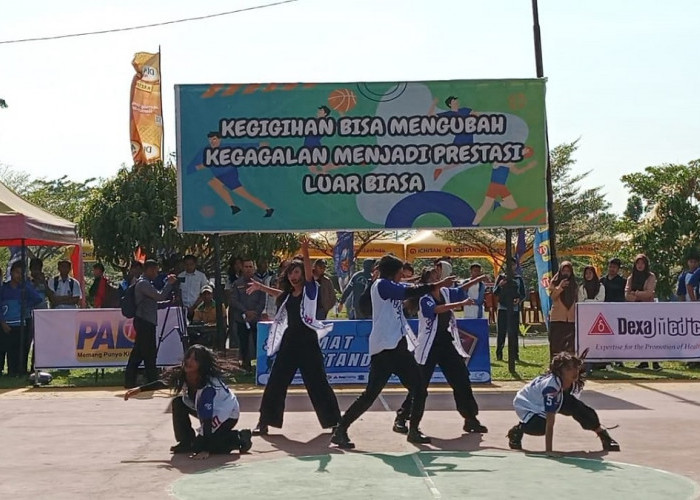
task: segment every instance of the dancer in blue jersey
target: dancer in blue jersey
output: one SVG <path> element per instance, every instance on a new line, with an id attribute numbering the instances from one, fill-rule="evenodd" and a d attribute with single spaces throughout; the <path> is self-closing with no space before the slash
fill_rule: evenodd
<path id="1" fill-rule="evenodd" d="M 344 414 L 330 441 L 343 449 L 355 448 L 347 433 L 348 427 L 370 407 L 382 391 L 392 374 L 396 375 L 412 396 L 411 414 L 407 440 L 413 443 L 429 443 L 431 439 L 420 432 L 419 425 L 423 415 L 427 390 L 423 384 L 421 370 L 412 353 L 417 345 L 417 340 L 408 324 L 403 312 L 403 300 L 420 297 L 453 282 L 454 277 L 450 276 L 436 283 L 417 286 L 409 286 L 401 282 L 403 271 L 403 261 L 392 255 L 385 255 L 378 262 L 379 278 L 371 285 L 372 321 L 372 328 L 369 338 L 370 369 L 366 389 Z"/>
<path id="2" fill-rule="evenodd" d="M 605 451 L 620 451 L 620 445 L 611 437 L 606 429 L 602 427 L 596 411 L 581 401 L 578 397 L 584 385 L 583 374 L 583 360 L 569 353 L 563 352 L 554 356 L 551 362 L 549 372 L 531 381 L 516 394 L 513 404 L 520 423 L 508 431 L 509 445 L 511 449 L 522 449 L 522 434 L 545 436 L 546 454 L 557 456 L 553 449 L 553 430 L 557 413 L 573 417 L 583 429 L 595 432 L 601 441 Z"/>
<path id="3" fill-rule="evenodd" d="M 494 163 L 492 169 L 490 183 L 485 196 L 484 202 L 478 210 L 473 221 L 473 225 L 478 225 L 497 201 L 505 208 L 511 210 L 519 208 L 512 194 L 506 185 L 510 173 L 518 175 L 528 171 L 536 165 L 536 161 L 533 160 L 523 167 L 519 167 L 513 163 Z"/>
<path id="4" fill-rule="evenodd" d="M 480 284 L 486 275 L 482 275 L 464 283 L 459 287 L 437 287 L 418 301 L 419 321 L 417 339 L 419 344 L 414 352 L 416 360 L 422 369 L 423 385 L 427 389 L 435 369 L 438 364 L 452 390 L 457 409 L 464 420 L 463 431 L 473 433 L 485 433 L 489 431 L 478 419 L 479 408 L 472 391 L 466 360 L 470 357 L 463 347 L 453 311 L 475 303 L 465 292 L 469 287 Z M 412 396 L 410 392 L 397 413 L 393 428 L 394 432 L 405 433 L 409 431 L 406 422 L 411 416 Z M 421 283 L 428 283 L 436 280 L 438 272 L 434 267 L 424 270 L 420 279 Z"/>
<path id="5" fill-rule="evenodd" d="M 169 388 L 180 395 L 172 400 L 172 415 L 175 437 L 178 443 L 170 449 L 174 453 L 189 453 L 192 459 L 205 459 L 214 453 L 229 453 L 233 450 L 237 450 L 241 453 L 247 452 L 252 446 L 250 429 L 233 430 L 239 419 L 240 411 L 238 400 L 222 380 L 222 372 L 212 351 L 201 345 L 194 345 L 185 352 L 181 366 L 172 370 L 168 381 L 156 381 L 127 391 L 124 396 L 125 401 L 141 392 Z M 191 424 L 190 415 L 197 417 L 201 425 L 196 436 Z"/>
<path id="6" fill-rule="evenodd" d="M 212 167 L 208 169 L 212 172 L 213 178 L 209 181 L 209 185 L 220 198 L 230 206 L 233 216 L 242 210 L 234 201 L 231 195 L 232 192 L 249 201 L 266 212 L 263 217 L 267 218 L 272 216 L 274 209 L 269 206 L 246 190 L 241 183 L 237 166 L 231 166 L 227 167 Z M 204 148 L 193 161 L 187 167 L 186 172 L 190 174 L 193 169 L 200 170 L 207 168 L 202 164 Z M 217 132 L 210 132 L 208 135 L 209 147 L 215 149 L 221 147 L 221 135 Z M 267 145 L 264 143 L 249 143 L 245 144 L 233 144 L 230 146 L 244 148 L 244 149 L 261 147 Z"/>

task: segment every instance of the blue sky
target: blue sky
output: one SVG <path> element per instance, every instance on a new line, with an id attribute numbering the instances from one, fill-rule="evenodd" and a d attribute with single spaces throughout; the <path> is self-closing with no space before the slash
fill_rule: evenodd
<path id="1" fill-rule="evenodd" d="M 135 52 L 162 49 L 166 151 L 175 150 L 173 85 L 177 83 L 220 83 L 284 81 L 382 81 L 535 77 L 530 0 L 451 1 L 447 0 L 300 0 L 295 3 L 213 19 L 130 32 L 44 42 L 0 45 L 0 94 L 11 107 L 0 112 L 0 162 L 36 176 L 56 177 L 65 174 L 75 179 L 110 175 L 131 159 L 128 134 L 129 88 L 133 72 L 130 62 Z M 581 137 L 576 170 L 592 170 L 586 185 L 603 186 L 616 211 L 623 211 L 627 197 L 619 180 L 621 175 L 661 163 L 683 163 L 700 157 L 700 103 L 697 22 L 700 17 L 700 2 L 685 0 L 669 2 L 623 0 L 609 1 L 539 0 L 545 75 L 549 78 L 547 100 L 550 143 L 554 145 Z M 204 15 L 266 3 L 262 0 L 190 2 L 185 0 L 98 2 L 86 0 L 44 1 L 4 4 L 0 21 L 0 40 L 106 29 Z"/>

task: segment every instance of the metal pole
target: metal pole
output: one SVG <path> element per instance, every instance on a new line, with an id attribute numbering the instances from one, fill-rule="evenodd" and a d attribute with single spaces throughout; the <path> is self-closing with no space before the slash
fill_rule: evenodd
<path id="1" fill-rule="evenodd" d="M 547 125 L 545 131 L 547 145 L 546 158 L 547 213 L 550 249 L 550 258 L 552 270 L 558 269 L 556 246 L 555 221 L 554 214 L 554 197 L 552 184 L 551 167 L 549 153 L 549 145 Z M 536 74 L 539 79 L 544 77 L 541 37 L 539 21 L 538 0 L 532 0 L 533 28 L 534 44 L 536 68 Z"/>
<path id="2" fill-rule="evenodd" d="M 15 352 L 14 355 L 19 357 L 19 374 L 25 374 L 27 367 L 24 359 L 25 349 L 25 338 L 27 334 L 25 321 L 26 311 L 27 310 L 26 297 L 26 241 L 22 238 L 21 245 L 22 278 L 20 285 L 20 347 L 19 352 Z"/>
<path id="3" fill-rule="evenodd" d="M 514 309 L 514 305 L 512 300 L 508 300 L 506 304 L 507 322 L 508 364 L 509 372 L 514 373 L 516 372 L 517 343 L 518 339 L 516 327 L 513 323 Z M 518 287 L 515 283 L 512 262 L 512 230 L 506 228 L 506 276 L 507 282 L 504 292 L 508 298 L 511 296 L 510 291 Z"/>
<path id="4" fill-rule="evenodd" d="M 215 291 L 216 313 L 216 338 L 215 347 L 219 349 L 225 349 L 225 329 L 223 309 L 224 295 L 222 287 L 221 278 L 220 240 L 220 235 L 217 233 L 212 236 L 214 240 L 214 267 Z"/>

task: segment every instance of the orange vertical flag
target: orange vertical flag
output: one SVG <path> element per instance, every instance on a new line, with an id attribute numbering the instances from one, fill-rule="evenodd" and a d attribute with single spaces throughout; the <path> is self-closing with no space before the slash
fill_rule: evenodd
<path id="1" fill-rule="evenodd" d="M 132 64 L 136 72 L 132 80 L 131 91 L 130 133 L 132 156 L 135 164 L 144 164 L 162 161 L 162 153 L 161 149 L 163 134 L 161 89 L 160 54 L 155 54 L 140 52 L 135 54 Z"/>

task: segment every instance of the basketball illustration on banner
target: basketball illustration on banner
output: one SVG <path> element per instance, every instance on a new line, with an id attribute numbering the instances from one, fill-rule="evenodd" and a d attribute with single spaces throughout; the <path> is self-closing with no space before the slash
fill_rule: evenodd
<path id="1" fill-rule="evenodd" d="M 529 158 L 533 156 L 534 152 L 534 151 L 531 147 L 527 146 L 523 149 L 523 157 L 525 158 Z"/>
<path id="2" fill-rule="evenodd" d="M 336 89 L 331 92 L 328 98 L 328 102 L 330 107 L 341 114 L 346 113 L 354 108 L 357 102 L 357 98 L 354 92 L 348 89 Z"/>

